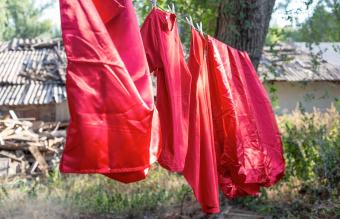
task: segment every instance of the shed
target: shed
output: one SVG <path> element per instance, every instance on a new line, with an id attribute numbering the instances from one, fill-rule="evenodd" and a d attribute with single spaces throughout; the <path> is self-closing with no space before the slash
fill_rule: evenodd
<path id="1" fill-rule="evenodd" d="M 0 43 L 0 113 L 4 113 L 9 110 L 14 110 L 18 116 L 26 118 L 31 117 L 45 121 L 65 121 L 69 119 L 69 116 L 66 99 L 65 78 L 66 58 L 63 49 L 63 45 L 60 39 L 51 40 L 29 39 L 13 39 L 11 41 Z"/>
<path id="2" fill-rule="evenodd" d="M 296 43 L 284 43 L 271 47 L 265 47 L 259 67 L 258 71 L 262 80 L 266 81 L 266 87 L 271 96 L 277 99 L 278 103 L 276 111 L 279 114 L 289 113 L 298 108 L 310 113 L 315 109 L 324 111 L 340 101 L 340 49 L 340 43 L 322 43 L 318 44 Z"/>

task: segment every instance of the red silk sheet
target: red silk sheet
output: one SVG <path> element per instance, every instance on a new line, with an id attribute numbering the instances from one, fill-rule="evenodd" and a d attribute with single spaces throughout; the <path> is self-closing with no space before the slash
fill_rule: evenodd
<path id="1" fill-rule="evenodd" d="M 213 38 L 209 37 L 208 42 L 208 53 L 211 96 L 215 136 L 215 142 L 219 180 L 222 191 L 227 197 L 232 198 L 245 195 L 257 195 L 261 186 L 269 186 L 275 183 L 284 175 L 285 165 L 283 156 L 282 143 L 276 120 L 268 97 L 264 87 L 258 77 L 247 53 L 236 50 L 224 44 Z"/>
<path id="2" fill-rule="evenodd" d="M 67 134 L 66 143 L 60 166 L 61 173 L 100 173 L 120 181 L 127 183 L 144 179 L 151 164 L 156 161 L 159 154 L 159 117 L 154 106 L 150 75 L 135 13 L 131 0 L 60 0 L 60 7 L 62 23 L 62 33 L 68 61 L 66 87 L 71 118 Z"/>
<path id="3" fill-rule="evenodd" d="M 186 63 L 178 31 L 175 14 L 170 13 L 154 8 L 147 17 L 141 29 L 142 37 L 149 65 L 151 72 L 155 72 L 157 79 L 157 97 L 156 104 L 159 112 L 162 135 L 162 150 L 158 162 L 165 168 L 171 171 L 178 172 L 182 172 L 184 167 L 188 144 L 189 111 L 190 99 L 191 75 Z"/>

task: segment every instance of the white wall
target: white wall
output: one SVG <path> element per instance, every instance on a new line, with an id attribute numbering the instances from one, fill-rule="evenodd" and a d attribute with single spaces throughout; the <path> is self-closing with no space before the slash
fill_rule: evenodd
<path id="1" fill-rule="evenodd" d="M 277 93 L 279 108 L 275 111 L 280 114 L 284 113 L 288 113 L 297 108 L 299 101 L 305 110 L 309 112 L 313 111 L 313 108 L 317 108 L 323 111 L 330 107 L 333 102 L 334 104 L 336 96 L 340 100 L 340 83 L 326 82 L 274 82 L 274 85 L 277 90 L 276 95 Z"/>

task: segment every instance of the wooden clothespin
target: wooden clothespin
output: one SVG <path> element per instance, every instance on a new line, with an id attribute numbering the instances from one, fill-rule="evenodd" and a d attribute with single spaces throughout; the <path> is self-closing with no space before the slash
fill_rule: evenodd
<path id="1" fill-rule="evenodd" d="M 194 27 L 193 20 L 191 16 L 187 17 L 186 16 L 187 23 Z"/>
<path id="2" fill-rule="evenodd" d="M 172 13 L 176 13 L 175 7 L 174 3 L 171 3 L 171 7 L 169 4 L 168 6 L 168 10 Z"/>
<path id="3" fill-rule="evenodd" d="M 157 7 L 157 0 L 150 0 L 150 1 L 152 5 L 152 7 Z"/>
<path id="4" fill-rule="evenodd" d="M 198 30 L 202 33 L 203 33 L 203 25 L 201 21 L 200 23 L 196 23 L 196 26 Z"/>

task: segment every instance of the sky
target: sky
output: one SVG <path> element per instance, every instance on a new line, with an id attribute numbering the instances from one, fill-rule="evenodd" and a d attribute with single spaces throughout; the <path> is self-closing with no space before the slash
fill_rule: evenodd
<path id="1" fill-rule="evenodd" d="M 298 23 L 302 23 L 304 21 L 309 17 L 312 16 L 315 6 L 317 2 L 315 1 L 307 10 L 305 3 L 303 3 L 307 0 L 292 0 L 287 9 L 293 17 L 297 19 L 297 21 L 293 21 L 293 25 L 291 21 L 287 20 L 287 13 L 282 9 L 278 9 L 279 4 L 282 3 L 286 2 L 286 0 L 276 0 L 276 4 L 275 7 L 276 9 L 272 15 L 271 21 L 270 25 L 280 27 L 291 26 L 295 27 Z"/>
<path id="2" fill-rule="evenodd" d="M 293 21 L 292 25 L 291 21 L 287 20 L 287 15 L 285 11 L 283 10 L 275 10 L 272 16 L 271 22 L 270 25 L 273 26 L 279 27 L 283 27 L 291 25 L 296 26 L 297 22 L 301 23 L 311 16 L 315 5 L 313 5 L 307 10 L 305 5 L 304 2 L 306 0 L 295 0 L 289 5 L 288 10 L 291 10 L 292 16 L 296 18 L 298 22 Z M 59 26 L 60 26 L 60 22 L 59 7 L 58 0 L 56 0 L 54 6 L 46 10 L 42 18 L 43 19 L 49 19 L 53 21 L 54 25 Z M 276 3 L 276 8 L 281 3 L 286 1 L 284 0 L 277 0 Z M 47 0 L 39 0 L 39 4 L 43 4 L 49 1 Z M 297 10 L 301 8 L 301 11 Z"/>

